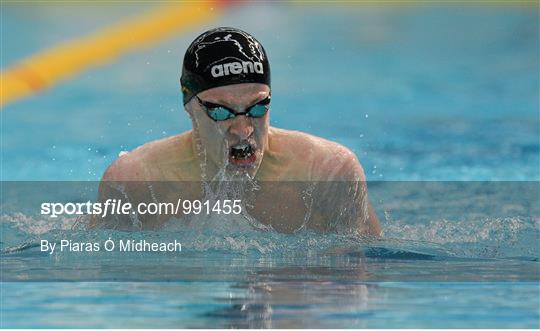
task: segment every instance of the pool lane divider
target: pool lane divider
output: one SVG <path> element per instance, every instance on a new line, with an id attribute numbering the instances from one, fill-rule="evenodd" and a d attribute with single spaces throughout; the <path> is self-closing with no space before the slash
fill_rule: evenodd
<path id="1" fill-rule="evenodd" d="M 137 17 L 131 18 L 81 38 L 63 43 L 52 47 L 27 58 L 7 68 L 0 73 L 0 106 L 2 111 L 5 105 L 32 95 L 51 87 L 84 71 L 111 62 L 124 54 L 144 48 L 165 38 L 211 20 L 227 6 L 230 2 L 214 0 L 215 1 L 186 2 L 179 4 L 166 4 Z"/>

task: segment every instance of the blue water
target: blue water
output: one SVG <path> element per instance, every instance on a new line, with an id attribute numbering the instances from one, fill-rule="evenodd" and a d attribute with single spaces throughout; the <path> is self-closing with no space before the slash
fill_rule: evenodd
<path id="1" fill-rule="evenodd" d="M 305 232 L 289 235 L 245 229 L 168 229 L 156 232 L 129 233 L 72 229 L 75 219 L 64 216 L 54 221 L 28 212 L 8 210 L 2 199 L 1 327 L 485 327 L 540 328 L 538 183 L 540 179 L 539 58 L 539 13 L 534 7 L 469 7 L 413 6 L 400 8 L 307 6 L 257 4 L 237 7 L 211 23 L 82 74 L 47 91 L 6 107 L 2 112 L 2 181 L 95 181 L 122 150 L 129 150 L 151 140 L 176 134 L 191 127 L 181 106 L 178 82 L 181 57 L 189 42 L 207 26 L 233 25 L 251 32 L 265 45 L 271 61 L 273 89 L 271 123 L 278 127 L 309 132 L 344 144 L 357 154 L 370 181 L 370 196 L 384 228 L 383 240 Z M 94 7 L 80 4 L 71 6 L 2 6 L 2 68 L 49 45 L 76 37 L 148 9 L 148 5 Z M 181 240 L 184 249 L 178 254 L 134 253 L 62 254 L 48 255 L 35 246 L 41 239 L 104 240 L 129 236 L 134 239 Z M 463 181 L 463 186 L 449 189 L 443 182 L 433 182 L 432 192 L 414 181 Z M 470 181 L 501 181 L 495 186 Z"/>

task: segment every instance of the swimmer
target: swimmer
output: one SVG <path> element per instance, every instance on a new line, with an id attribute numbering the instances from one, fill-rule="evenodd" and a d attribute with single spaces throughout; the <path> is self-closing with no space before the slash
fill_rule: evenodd
<path id="1" fill-rule="evenodd" d="M 192 130 L 167 138 L 150 142 L 128 153 L 124 153 L 105 171 L 100 188 L 101 199 L 105 199 L 113 194 L 106 182 L 161 182 L 188 183 L 245 178 L 258 184 L 257 199 L 249 212 L 259 222 L 281 232 L 291 233 L 303 228 L 319 231 L 335 231 L 339 228 L 377 237 L 381 232 L 379 222 L 368 199 L 366 181 L 363 169 L 353 152 L 338 143 L 305 133 L 270 127 L 269 122 L 271 99 L 270 68 L 267 55 L 263 47 L 252 35 L 236 28 L 215 28 L 204 33 L 193 41 L 185 53 L 181 77 L 184 108 L 192 122 Z M 140 228 L 153 230 L 167 221 L 167 217 L 141 221 Z M 192 198 L 201 198 L 197 189 L 182 188 L 182 196 Z M 308 193 L 310 204 L 306 209 L 306 183 L 316 183 Z M 353 216 L 338 222 L 339 217 L 353 209 Z M 137 188 L 134 194 L 142 197 L 151 194 Z M 160 197 L 174 196 L 174 192 L 162 193 Z"/>

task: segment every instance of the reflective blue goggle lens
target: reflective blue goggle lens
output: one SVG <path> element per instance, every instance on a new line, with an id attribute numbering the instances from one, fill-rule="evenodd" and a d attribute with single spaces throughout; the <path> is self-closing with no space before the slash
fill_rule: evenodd
<path id="1" fill-rule="evenodd" d="M 259 118 L 263 117 L 265 115 L 269 108 L 269 105 L 267 104 L 257 104 L 251 107 L 251 108 L 247 114 L 248 117 Z"/>
<path id="2" fill-rule="evenodd" d="M 235 117 L 235 114 L 230 112 L 229 110 L 223 107 L 216 107 L 214 108 L 208 109 L 207 112 L 208 116 L 214 120 L 215 121 L 222 121 L 230 119 Z"/>

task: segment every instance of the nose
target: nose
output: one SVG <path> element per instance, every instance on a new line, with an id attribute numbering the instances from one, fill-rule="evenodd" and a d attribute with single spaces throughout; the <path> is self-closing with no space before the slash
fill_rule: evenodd
<path id="1" fill-rule="evenodd" d="M 241 139 L 246 139 L 251 136 L 254 130 L 253 126 L 251 122 L 251 119 L 246 116 L 242 115 L 239 115 L 232 119 L 232 123 L 229 129 L 229 132 L 234 135 Z"/>

